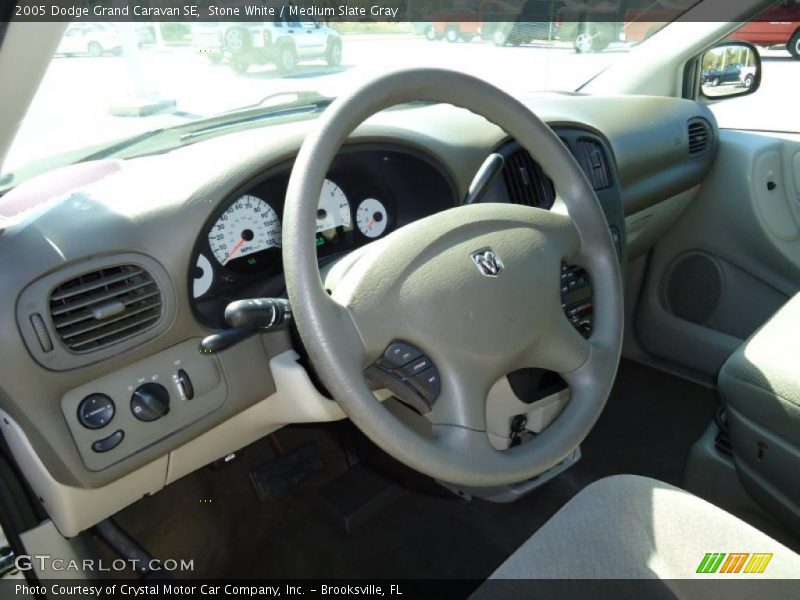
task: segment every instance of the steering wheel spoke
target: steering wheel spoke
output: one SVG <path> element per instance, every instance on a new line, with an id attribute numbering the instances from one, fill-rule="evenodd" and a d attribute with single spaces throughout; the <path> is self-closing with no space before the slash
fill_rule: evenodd
<path id="1" fill-rule="evenodd" d="M 455 426 L 478 431 L 486 431 L 486 401 L 491 384 L 487 381 L 493 378 L 492 370 L 474 360 L 467 360 L 462 358 L 439 367 L 442 377 L 442 387 L 440 395 L 427 416 L 434 425 L 444 425 Z"/>
<path id="2" fill-rule="evenodd" d="M 556 212 L 547 211 L 543 211 L 547 217 L 540 216 L 537 224 L 544 229 L 548 241 L 555 253 L 567 260 L 579 255 L 583 247 L 580 235 L 574 221 L 569 215 Z"/>
<path id="3" fill-rule="evenodd" d="M 559 307 L 558 312 L 554 311 L 549 327 L 544 334 L 531 349 L 527 357 L 527 366 L 547 369 L 563 375 L 571 373 L 579 369 L 589 358 L 592 350 L 590 341 L 584 338 L 572 325 Z"/>
<path id="4" fill-rule="evenodd" d="M 326 325 L 332 332 L 329 344 L 317 344 L 313 349 L 307 348 L 314 361 L 314 355 L 320 352 L 335 352 L 343 361 L 347 361 L 348 368 L 361 369 L 366 360 L 366 349 L 353 315 L 347 307 L 337 302 L 333 298 L 325 297 L 320 304 L 317 317 L 325 320 Z"/>

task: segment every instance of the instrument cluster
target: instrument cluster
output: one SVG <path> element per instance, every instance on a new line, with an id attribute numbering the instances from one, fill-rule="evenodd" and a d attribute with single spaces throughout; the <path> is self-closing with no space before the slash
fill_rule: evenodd
<path id="1" fill-rule="evenodd" d="M 343 150 L 334 162 L 322 187 L 317 208 L 315 242 L 320 261 L 346 253 L 386 235 L 403 224 L 456 205 L 454 188 L 442 169 L 425 155 L 406 149 L 371 147 Z M 241 298 L 279 295 L 284 291 L 281 256 L 284 201 L 291 163 L 268 171 L 236 192 L 216 209 L 196 243 L 190 275 L 190 292 L 196 315 L 202 323 L 212 327 L 223 327 L 222 314 L 227 303 Z"/>

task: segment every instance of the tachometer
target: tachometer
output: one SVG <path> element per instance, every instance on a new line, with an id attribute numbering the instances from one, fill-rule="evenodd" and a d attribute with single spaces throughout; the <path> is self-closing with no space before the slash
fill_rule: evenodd
<path id="1" fill-rule="evenodd" d="M 352 226 L 352 221 L 349 203 L 346 196 L 340 187 L 331 180 L 326 179 L 323 184 L 321 192 L 318 206 L 316 226 L 316 232 L 321 233 L 334 230 L 339 227 L 350 230 Z"/>
<path id="2" fill-rule="evenodd" d="M 356 212 L 356 221 L 360 232 L 367 237 L 372 238 L 376 238 L 382 235 L 386 230 L 388 223 L 388 214 L 385 206 L 379 200 L 372 198 L 367 198 L 360 203 Z"/>
<path id="3" fill-rule="evenodd" d="M 214 256 L 220 264 L 235 271 L 250 272 L 259 271 L 262 267 L 269 250 L 281 247 L 281 222 L 275 210 L 264 200 L 252 195 L 243 195 L 230 205 L 211 228 L 208 235 L 208 242 Z"/>

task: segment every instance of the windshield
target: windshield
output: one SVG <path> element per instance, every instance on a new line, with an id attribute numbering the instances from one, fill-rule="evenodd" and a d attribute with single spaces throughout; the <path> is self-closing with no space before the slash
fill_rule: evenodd
<path id="1" fill-rule="evenodd" d="M 86 148 L 85 158 L 96 155 L 88 149 L 159 129 L 196 124 L 215 115 L 261 104 L 265 112 L 298 104 L 306 105 L 320 97 L 334 98 L 371 74 L 404 67 L 436 66 L 468 72 L 520 96 L 541 91 L 570 92 L 628 53 L 694 2 L 672 3 L 669 15 L 659 13 L 660 22 L 647 21 L 634 10 L 618 21 L 576 22 L 562 11 L 547 21 L 498 22 L 484 15 L 438 14 L 433 22 L 334 22 L 289 20 L 273 22 L 163 23 L 71 23 L 67 28 L 2 167 L 0 189 L 60 163 L 51 159 Z"/>

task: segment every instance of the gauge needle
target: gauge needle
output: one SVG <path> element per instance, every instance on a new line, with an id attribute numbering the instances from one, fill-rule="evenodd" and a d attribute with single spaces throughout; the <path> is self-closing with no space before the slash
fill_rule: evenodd
<path id="1" fill-rule="evenodd" d="M 246 240 L 242 237 L 239 242 L 238 242 L 227 256 L 223 264 L 227 264 L 227 263 L 239 249 Z"/>
<path id="2" fill-rule="evenodd" d="M 376 222 L 374 217 L 373 217 L 368 224 L 367 227 L 368 230 L 371 230 L 372 227 L 375 223 Z"/>

